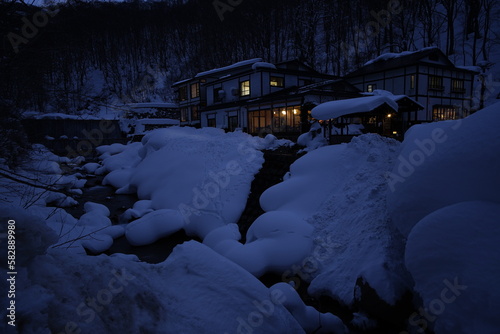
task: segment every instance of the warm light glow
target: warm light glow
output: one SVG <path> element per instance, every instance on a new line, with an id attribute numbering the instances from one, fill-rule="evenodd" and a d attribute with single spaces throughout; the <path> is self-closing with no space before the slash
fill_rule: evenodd
<path id="1" fill-rule="evenodd" d="M 273 113 L 275 116 L 276 112 L 276 111 L 274 111 Z"/>
<path id="2" fill-rule="evenodd" d="M 282 114 L 285 115 L 286 115 L 286 110 L 282 110 Z"/>
<path id="3" fill-rule="evenodd" d="M 294 109 L 293 112 L 295 114 L 297 114 L 297 109 Z"/>
<path id="4" fill-rule="evenodd" d="M 393 133 L 395 136 L 398 132 L 397 131 L 393 131 Z"/>
<path id="5" fill-rule="evenodd" d="M 388 114 L 387 117 L 390 118 L 392 117 L 392 114 Z"/>

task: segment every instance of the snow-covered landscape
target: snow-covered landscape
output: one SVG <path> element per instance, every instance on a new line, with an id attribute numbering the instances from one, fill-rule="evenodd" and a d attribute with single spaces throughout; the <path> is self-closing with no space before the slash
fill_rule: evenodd
<path id="1" fill-rule="evenodd" d="M 500 255 L 500 67 L 499 24 L 494 19 L 500 11 L 497 1 L 424 1 L 413 9 L 411 1 L 367 2 L 357 0 L 358 13 L 341 1 L 281 1 L 275 4 L 221 1 L 203 5 L 196 0 L 90 3 L 16 2 L 0 4 L 5 11 L 4 44 L 0 58 L 3 92 L 0 96 L 0 171 L 1 333 L 195 333 L 474 334 L 498 334 Z M 98 20 L 115 9 L 117 20 L 136 14 L 128 33 Z M 273 24 L 251 39 L 241 26 L 247 22 L 262 26 L 259 14 Z M 51 53 L 72 38 L 81 42 L 81 49 L 61 51 L 60 58 Z M 28 69 L 35 54 L 40 61 L 40 75 Z M 296 13 L 297 21 L 291 25 L 276 19 Z M 53 29 L 69 29 L 60 41 L 53 38 Z M 89 19 L 88 34 L 73 27 Z M 379 27 L 369 35 L 358 27 Z M 211 32 L 223 41 L 208 40 Z"/>

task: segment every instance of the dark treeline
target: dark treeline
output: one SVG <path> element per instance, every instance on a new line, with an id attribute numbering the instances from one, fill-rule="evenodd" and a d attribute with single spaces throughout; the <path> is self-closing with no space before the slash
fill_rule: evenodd
<path id="1" fill-rule="evenodd" d="M 40 13 L 40 8 L 15 1 L 4 1 L 0 6 L 0 28 L 2 35 L 0 62 L 0 88 L 4 100 L 20 109 L 71 112 L 114 101 L 127 102 L 147 101 L 153 96 L 167 100 L 171 98 L 170 84 L 201 71 L 249 58 L 261 57 L 270 62 L 298 59 L 323 72 L 341 75 L 358 67 L 371 58 L 386 52 L 398 52 L 436 45 L 442 48 L 450 56 L 470 65 L 487 58 L 495 39 L 491 27 L 498 0 L 237 0 L 184 0 L 186 1 L 113 3 L 105 2 L 69 2 Z"/>

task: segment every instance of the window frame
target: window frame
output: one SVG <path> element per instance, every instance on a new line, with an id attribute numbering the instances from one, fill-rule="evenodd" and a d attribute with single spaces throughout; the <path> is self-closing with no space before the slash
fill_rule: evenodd
<path id="1" fill-rule="evenodd" d="M 178 90 L 178 95 L 179 101 L 187 101 L 188 99 L 188 90 L 186 85 L 184 86 L 180 86 Z"/>
<path id="2" fill-rule="evenodd" d="M 200 111 L 198 106 L 196 105 L 192 106 L 191 107 L 190 113 L 191 117 L 191 121 L 199 121 L 200 119 Z"/>
<path id="3" fill-rule="evenodd" d="M 271 75 L 269 83 L 271 87 L 276 88 L 283 88 L 285 84 L 285 78 L 280 76 Z M 274 82 L 277 84 L 273 85 L 273 83 Z"/>
<path id="4" fill-rule="evenodd" d="M 440 91 L 444 91 L 443 78 L 442 76 L 434 75 L 428 75 L 428 89 L 431 90 Z"/>
<path id="5" fill-rule="evenodd" d="M 251 95 L 251 85 L 250 80 L 245 80 L 240 82 L 240 97 L 247 97 Z M 248 85 L 249 86 L 245 87 L 247 83 Z"/>
<path id="6" fill-rule="evenodd" d="M 191 97 L 192 99 L 200 97 L 200 83 L 197 82 L 190 85 L 190 89 Z M 196 94 L 193 94 L 194 93 Z"/>
<path id="7" fill-rule="evenodd" d="M 188 109 L 187 107 L 184 107 L 180 108 L 180 121 L 183 122 L 188 122 L 189 120 L 188 118 L 189 114 Z"/>
<path id="8" fill-rule="evenodd" d="M 451 81 L 451 92 L 456 93 L 465 93 L 466 91 L 465 85 L 465 81 L 464 79 L 452 78 Z M 457 86 L 456 83 L 459 83 Z"/>
<path id="9" fill-rule="evenodd" d="M 459 111 L 457 107 L 458 106 L 448 105 L 433 105 L 432 110 L 432 120 L 435 121 L 454 120 L 458 119 Z"/>
<path id="10" fill-rule="evenodd" d="M 377 89 L 377 84 L 368 84 L 367 87 L 367 92 L 369 93 L 373 93 L 373 91 Z"/>
<path id="11" fill-rule="evenodd" d="M 208 114 L 207 117 L 207 127 L 211 127 L 215 128 L 217 127 L 217 123 L 216 116 L 215 114 Z"/>

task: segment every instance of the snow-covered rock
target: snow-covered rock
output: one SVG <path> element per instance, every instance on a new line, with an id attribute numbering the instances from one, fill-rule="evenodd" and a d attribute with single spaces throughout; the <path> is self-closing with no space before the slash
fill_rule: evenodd
<path id="1" fill-rule="evenodd" d="M 305 256 L 311 251 L 312 245 L 312 241 L 311 236 L 313 228 L 301 218 L 296 217 L 293 213 L 275 211 L 265 213 L 256 219 L 247 232 L 247 240 L 245 244 L 238 243 L 235 238 L 237 235 L 233 233 L 227 239 L 222 241 L 223 244 L 216 244 L 214 248 L 220 253 L 246 269 L 251 273 L 258 277 L 268 272 L 274 272 L 281 273 L 302 261 Z"/>
<path id="2" fill-rule="evenodd" d="M 500 290 L 498 286 L 500 250 L 500 204 L 481 201 L 474 201 L 455 204 L 440 209 L 427 216 L 415 225 L 408 237 L 406 249 L 406 264 L 415 281 L 415 289 L 423 299 L 423 307 L 426 311 L 425 316 L 416 313 L 411 315 L 409 323 L 415 326 L 419 323 L 425 327 L 433 328 L 436 334 L 454 333 L 458 334 L 479 333 L 489 334 L 498 333 L 498 311 L 500 307 Z"/>
<path id="3" fill-rule="evenodd" d="M 127 225 L 126 230 L 126 237 L 130 244 L 137 246 L 150 244 L 162 238 L 170 235 L 178 231 L 184 227 L 184 220 L 179 211 L 168 209 L 161 209 L 149 213 Z"/>
<path id="4" fill-rule="evenodd" d="M 149 132 L 140 143 L 131 144 L 124 147 L 101 147 L 99 152 L 113 154 L 104 159 L 103 164 L 109 173 L 103 181 L 119 188 L 117 192 L 122 193 L 137 192 L 139 199 L 150 201 L 147 210 L 132 209 L 123 218 L 141 217 L 148 211 L 165 209 L 177 211 L 183 218 L 183 226 L 175 225 L 177 229 L 181 227 L 189 234 L 203 238 L 213 230 L 230 223 L 236 223 L 244 209 L 254 175 L 258 172 L 263 162 L 262 153 L 258 150 L 269 146 L 276 145 L 275 140 L 255 138 L 241 132 L 227 133 L 219 129 L 201 129 L 173 127 Z M 164 229 L 148 228 L 148 231 L 164 231 L 155 238 L 148 236 L 147 240 L 157 239 L 165 235 Z M 141 229 L 131 229 L 126 233 L 130 240 L 134 239 L 132 233 Z M 160 222 L 155 222 L 151 226 L 159 226 Z"/>
<path id="5" fill-rule="evenodd" d="M 42 254 L 19 269 L 16 282 L 16 322 L 22 324 L 23 332 L 38 333 L 41 329 L 55 333 L 67 332 L 100 333 L 118 332 L 129 333 L 205 333 L 209 334 L 232 333 L 304 333 L 302 328 L 283 305 L 287 297 L 277 290 L 273 293 L 248 272 L 201 244 L 193 241 L 177 247 L 165 262 L 155 265 L 138 262 L 124 256 L 109 257 L 104 255 L 94 257 L 73 255 L 63 250 L 53 250 L 47 255 Z M 4 320 L 0 326 L 3 333 L 8 325 Z M 5 307 L 0 313 L 4 319 L 7 311 Z M 2 280 L 0 287 L 6 288 L 6 281 Z M 26 242 L 20 238 L 19 243 Z"/>
<path id="6" fill-rule="evenodd" d="M 403 264 L 403 245 L 397 233 L 388 221 L 385 199 L 387 190 L 385 173 L 391 169 L 399 146 L 397 141 L 372 134 L 355 137 L 351 143 L 324 147 L 308 153 L 291 165 L 289 177 L 283 182 L 266 190 L 262 195 L 260 200 L 262 208 L 267 211 L 286 211 L 306 221 L 315 228 L 311 236 L 314 241 L 312 250 L 305 258 L 300 267 L 289 268 L 283 275 L 287 280 L 297 276 L 304 280 L 312 282 L 308 291 L 314 295 L 328 295 L 346 304 L 353 304 L 357 278 L 363 277 L 385 302 L 393 305 L 409 286 L 409 279 Z"/>
<path id="7" fill-rule="evenodd" d="M 392 221 L 406 237 L 417 222 L 437 209 L 459 202 L 478 200 L 500 202 L 498 191 L 500 184 L 498 173 L 500 169 L 500 133 L 497 128 L 500 123 L 500 102 L 461 120 L 440 122 L 413 126 L 406 134 L 400 153 L 392 172 L 387 174 L 389 187 L 388 206 Z"/>

